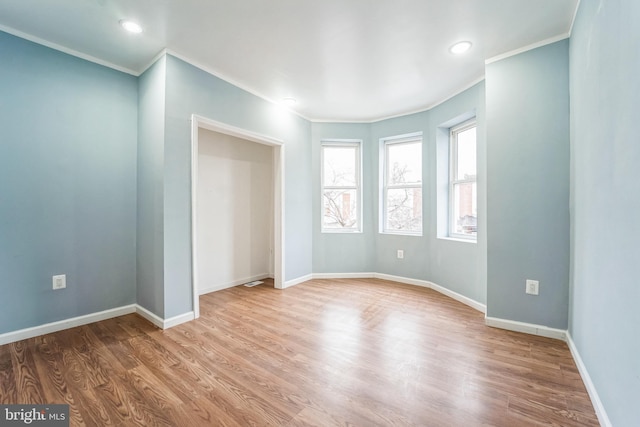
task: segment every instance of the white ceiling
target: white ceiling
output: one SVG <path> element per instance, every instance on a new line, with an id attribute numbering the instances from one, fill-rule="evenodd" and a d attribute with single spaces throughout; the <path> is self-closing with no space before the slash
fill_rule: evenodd
<path id="1" fill-rule="evenodd" d="M 164 49 L 245 89 L 273 101 L 292 96 L 299 101 L 292 109 L 308 119 L 321 121 L 369 121 L 426 109 L 465 89 L 483 77 L 485 60 L 539 42 L 568 35 L 579 0 L 187 0 L 1 0 L 0 5 L 0 29 L 48 43 L 137 75 Z M 139 22 L 145 30 L 141 35 L 126 34 L 117 23 L 126 18 Z M 473 49 L 463 56 L 454 56 L 447 51 L 453 43 L 462 40 L 473 41 Z"/>

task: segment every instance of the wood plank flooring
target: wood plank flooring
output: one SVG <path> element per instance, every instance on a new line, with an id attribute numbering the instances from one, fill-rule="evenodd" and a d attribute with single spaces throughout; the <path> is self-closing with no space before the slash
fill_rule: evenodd
<path id="1" fill-rule="evenodd" d="M 323 426 L 598 426 L 594 410 L 565 342 L 486 327 L 481 313 L 429 289 L 372 279 L 314 280 L 282 291 L 273 289 L 271 281 L 253 288 L 239 287 L 201 296 L 201 319 L 162 331 L 134 314 L 6 345 L 0 347 L 0 403 L 68 403 L 72 426 Z"/>

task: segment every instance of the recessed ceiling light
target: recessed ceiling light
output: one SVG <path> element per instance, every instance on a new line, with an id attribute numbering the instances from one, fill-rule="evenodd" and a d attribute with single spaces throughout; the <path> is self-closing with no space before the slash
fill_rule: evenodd
<path id="1" fill-rule="evenodd" d="M 138 24 L 132 21 L 126 20 L 120 20 L 119 22 L 122 27 L 129 32 L 133 33 L 138 34 L 142 32 L 142 27 Z"/>
<path id="2" fill-rule="evenodd" d="M 294 98 L 290 97 L 286 97 L 282 99 L 282 104 L 287 105 L 285 106 L 291 107 L 297 104 L 297 100 Z"/>
<path id="3" fill-rule="evenodd" d="M 456 43 L 449 48 L 450 52 L 454 54 L 461 54 L 466 52 L 471 48 L 472 44 L 471 42 L 467 41 L 462 41 L 457 43 Z"/>

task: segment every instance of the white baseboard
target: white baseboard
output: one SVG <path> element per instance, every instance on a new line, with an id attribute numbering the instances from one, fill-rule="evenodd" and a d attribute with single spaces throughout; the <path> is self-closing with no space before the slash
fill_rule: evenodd
<path id="1" fill-rule="evenodd" d="M 147 309 L 139 305 L 135 305 L 136 313 L 150 322 L 159 328 L 164 329 L 163 327 L 164 323 L 164 319 L 163 319 Z"/>
<path id="2" fill-rule="evenodd" d="M 453 299 L 471 307 L 484 314 L 486 314 L 486 305 L 472 299 L 463 295 L 431 282 L 431 289 L 441 293 Z"/>
<path id="3" fill-rule="evenodd" d="M 201 295 L 233 287 L 253 281 L 257 280 L 261 280 L 272 277 L 272 275 L 268 273 L 264 273 L 262 274 L 256 275 L 249 277 L 232 281 L 226 283 L 208 286 L 204 286 L 198 290 L 198 294 Z"/>
<path id="4" fill-rule="evenodd" d="M 304 276 L 300 278 L 287 282 L 284 288 L 296 285 L 312 279 L 344 279 L 367 278 L 374 278 L 408 284 L 432 289 L 481 312 L 486 314 L 486 305 L 485 305 L 465 296 L 429 281 L 422 280 L 380 273 L 370 272 L 358 272 L 354 273 L 316 273 Z"/>
<path id="5" fill-rule="evenodd" d="M 606 412 L 603 404 L 592 381 L 585 365 L 584 364 L 576 346 L 569 332 L 566 332 L 566 340 L 574 360 L 590 397 L 600 424 L 604 427 L 612 427 L 612 424 Z"/>
<path id="6" fill-rule="evenodd" d="M 368 272 L 364 272 L 360 273 L 313 273 L 313 279 L 351 279 L 370 278 L 374 278 L 376 273 Z"/>
<path id="7" fill-rule="evenodd" d="M 6 344 L 38 336 L 59 331 L 100 321 L 129 314 L 136 312 L 136 304 L 129 305 L 103 311 L 45 324 L 15 331 L 0 334 L 0 345 Z"/>
<path id="8" fill-rule="evenodd" d="M 429 281 L 421 280 L 386 274 L 379 273 L 375 273 L 373 277 L 380 279 L 393 281 L 407 284 L 429 288 L 447 296 L 455 300 L 471 307 L 483 313 L 486 313 L 486 305 L 439 285 Z"/>
<path id="9" fill-rule="evenodd" d="M 377 279 L 392 281 L 422 287 L 431 288 L 430 282 L 423 280 L 410 278 L 382 273 L 374 273 L 373 277 Z"/>
<path id="10" fill-rule="evenodd" d="M 296 285 L 313 279 L 314 278 L 312 274 L 308 274 L 298 278 L 283 282 L 282 288 L 280 289 L 285 289 Z"/>
<path id="11" fill-rule="evenodd" d="M 519 332 L 566 341 L 567 331 L 559 329 L 551 328 L 541 325 L 490 317 L 485 317 L 485 324 L 488 326 L 512 331 Z"/>
<path id="12" fill-rule="evenodd" d="M 23 329 L 0 334 L 0 345 L 3 345 L 30 338 L 133 313 L 138 314 L 161 329 L 167 329 L 195 319 L 193 311 L 169 318 L 163 319 L 145 308 L 137 304 L 132 304 L 125 306 Z M 484 322 L 487 326 L 558 339 L 566 341 L 591 399 L 600 424 L 605 427 L 612 426 L 601 400 L 571 336 L 567 331 L 538 325 L 490 317 L 486 317 Z M 487 313 L 485 305 L 431 282 L 427 281 L 379 273 L 319 273 L 310 274 L 285 282 L 283 289 L 314 279 L 349 278 L 376 278 L 430 288 L 480 311 Z M 268 275 L 260 278 L 270 277 Z"/>
<path id="13" fill-rule="evenodd" d="M 22 340 L 68 329 L 93 323 L 129 314 L 136 313 L 161 329 L 166 329 L 194 319 L 194 313 L 193 311 L 167 319 L 163 319 L 141 306 L 136 304 L 129 305 L 76 317 L 10 332 L 0 334 L 0 345 L 3 345 Z"/>
<path id="14" fill-rule="evenodd" d="M 193 311 L 188 312 L 181 315 L 175 316 L 167 319 L 163 319 L 147 309 L 139 305 L 136 305 L 136 313 L 150 322 L 156 326 L 161 329 L 167 329 L 189 321 L 194 320 L 195 316 Z"/>
<path id="15" fill-rule="evenodd" d="M 193 311 L 191 311 L 186 313 L 169 318 L 164 320 L 163 323 L 162 329 L 167 329 L 190 321 L 195 319 L 195 315 Z"/>
<path id="16" fill-rule="evenodd" d="M 486 317 L 485 322 L 487 326 L 531 334 L 566 341 L 584 384 L 587 390 L 600 424 L 602 427 L 612 427 L 612 423 L 609 419 L 602 402 L 578 351 L 569 332 L 565 330 L 550 328 L 545 326 L 490 317 Z"/>

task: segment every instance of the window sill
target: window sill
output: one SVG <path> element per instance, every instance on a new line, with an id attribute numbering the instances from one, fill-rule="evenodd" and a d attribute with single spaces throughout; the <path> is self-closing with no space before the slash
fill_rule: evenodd
<path id="1" fill-rule="evenodd" d="M 360 230 L 321 230 L 322 235 L 323 234 L 361 234 L 364 233 Z"/>
<path id="2" fill-rule="evenodd" d="M 388 235 L 400 236 L 417 237 L 421 237 L 424 235 L 421 233 L 416 233 L 402 232 L 384 231 L 380 231 L 379 234 Z"/>
<path id="3" fill-rule="evenodd" d="M 471 243 L 475 244 L 477 243 L 477 239 L 470 239 L 460 238 L 454 237 L 444 236 L 442 237 L 437 237 L 438 240 L 444 240 L 457 242 L 464 243 Z"/>

